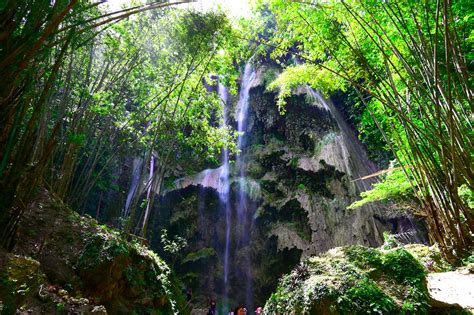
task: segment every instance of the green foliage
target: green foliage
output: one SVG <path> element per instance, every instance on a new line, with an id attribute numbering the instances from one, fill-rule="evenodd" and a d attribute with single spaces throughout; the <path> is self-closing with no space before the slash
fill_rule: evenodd
<path id="1" fill-rule="evenodd" d="M 70 134 L 68 140 L 69 141 L 72 143 L 76 143 L 78 145 L 82 145 L 86 140 L 86 135 L 82 133 L 78 133 L 80 134 Z"/>
<path id="2" fill-rule="evenodd" d="M 155 182 L 159 190 L 168 182 L 167 178 L 180 177 L 218 162 L 222 149 L 227 147 L 230 152 L 235 151 L 235 132 L 230 128 L 219 127 L 222 106 L 216 94 L 208 92 L 203 82 L 210 73 L 218 73 L 221 81 L 235 84 L 237 73 L 234 66 L 234 51 L 235 35 L 226 16 L 221 12 L 198 12 L 171 8 L 165 12 L 144 13 L 106 28 L 91 41 L 66 55 L 60 78 L 52 86 L 51 116 L 65 115 L 61 125 L 61 132 L 67 135 L 65 141 L 59 141 L 54 158 L 54 167 L 62 172 L 53 172 L 47 180 L 58 194 L 76 209 L 93 214 L 107 206 L 114 207 L 121 206 L 103 200 L 101 192 L 113 190 L 120 194 L 126 189 L 117 178 L 117 169 L 121 168 L 124 159 L 133 156 L 142 157 L 144 165 L 149 165 L 152 154 L 159 172 L 155 172 Z M 131 206 L 129 226 L 137 223 L 139 196 L 134 196 Z M 142 209 L 146 209 L 152 196 L 148 197 Z"/>
<path id="3" fill-rule="evenodd" d="M 361 193 L 362 199 L 351 204 L 347 209 L 354 209 L 362 206 L 368 203 L 377 201 L 398 200 L 405 198 L 412 193 L 412 188 L 410 183 L 407 179 L 405 174 L 403 170 L 396 170 L 389 172 L 386 176 L 381 182 L 374 184 L 372 189 Z"/>
<path id="4" fill-rule="evenodd" d="M 404 249 L 410 253 L 420 261 L 429 271 L 440 272 L 444 272 L 453 270 L 453 266 L 447 262 L 445 258 L 442 255 L 437 245 L 433 245 L 429 247 L 424 245 L 418 244 L 409 244 L 404 246 Z"/>
<path id="5" fill-rule="evenodd" d="M 56 310 L 59 312 L 63 312 L 65 309 L 65 304 L 63 303 L 57 303 L 56 306 Z"/>
<path id="6" fill-rule="evenodd" d="M 360 314 L 364 313 L 377 314 L 392 314 L 397 311 L 396 303 L 379 288 L 375 282 L 369 279 L 365 278 L 355 286 L 346 291 L 345 295 L 339 298 L 338 299 L 339 310 L 344 312 Z"/>
<path id="7" fill-rule="evenodd" d="M 220 44 L 216 41 L 222 41 L 230 30 L 229 22 L 226 16 L 223 12 L 206 12 L 184 11 L 178 13 L 179 19 L 175 25 L 170 38 L 171 40 L 175 40 L 176 45 L 180 46 L 182 53 L 189 55 L 195 54 L 197 52 L 212 52 Z"/>
<path id="8" fill-rule="evenodd" d="M 291 158 L 289 162 L 288 161 L 289 166 L 296 169 L 298 166 L 298 164 L 299 158 L 295 157 L 293 158 Z"/>
<path id="9" fill-rule="evenodd" d="M 263 78 L 263 82 L 264 86 L 267 86 L 272 82 L 278 77 L 278 69 L 271 67 L 268 67 L 264 68 Z"/>
<path id="10" fill-rule="evenodd" d="M 99 233 L 91 235 L 80 255 L 78 262 L 78 268 L 85 269 L 91 269 L 100 268 L 103 264 L 115 260 L 119 256 L 127 256 L 129 253 L 128 245 L 123 241 L 118 238 L 118 235 L 110 234 L 106 232 L 104 233 Z"/>
<path id="11" fill-rule="evenodd" d="M 163 246 L 163 250 L 168 253 L 172 255 L 175 255 L 187 246 L 187 242 L 185 238 L 177 236 L 174 236 L 172 240 L 168 237 L 168 233 L 166 229 L 163 229 L 161 235 L 161 242 Z"/>
<path id="12" fill-rule="evenodd" d="M 26 299 L 36 293 L 40 285 L 44 280 L 44 276 L 40 271 L 38 262 L 32 259 L 2 252 L 0 252 L 0 305 L 3 307 L 2 314 L 14 314 L 17 309 L 22 306 Z"/>
<path id="13" fill-rule="evenodd" d="M 464 184 L 459 187 L 458 188 L 458 194 L 459 196 L 463 201 L 470 209 L 474 209 L 474 191 L 471 189 L 465 184 Z"/>
<path id="14" fill-rule="evenodd" d="M 107 297 L 103 298 L 119 296 L 130 304 L 126 307 L 139 313 L 162 312 L 166 314 L 177 313 L 179 308 L 184 305 L 184 298 L 181 291 L 176 288 L 181 286 L 164 260 L 140 243 L 138 239 L 126 240 L 131 236 L 113 229 L 94 224 L 95 220 L 79 218 L 84 229 L 92 229 L 93 232 L 89 234 L 75 266 L 75 270 L 80 276 L 83 283 L 83 289 L 97 291 L 101 291 L 107 288 Z M 152 301 L 148 303 L 141 303 L 132 297 L 141 296 L 142 301 Z M 123 283 L 123 286 L 116 286 L 117 282 Z M 150 309 L 151 302 L 154 306 Z"/>
<path id="15" fill-rule="evenodd" d="M 400 248 L 389 252 L 384 256 L 383 265 L 384 270 L 397 281 L 400 283 L 408 282 L 406 283 L 412 283 L 416 285 L 421 285 L 425 278 L 426 273 L 425 269 L 409 252 L 402 248 Z"/>
<path id="16" fill-rule="evenodd" d="M 372 248 L 365 248 L 361 246 L 351 246 L 344 249 L 344 253 L 348 256 L 349 260 L 361 268 L 369 269 L 370 268 L 381 268 L 383 264 L 382 254 L 379 250 Z"/>
<path id="17" fill-rule="evenodd" d="M 285 99 L 292 95 L 296 87 L 307 84 L 316 89 L 321 90 L 324 94 L 329 95 L 329 93 L 340 89 L 344 89 L 343 81 L 329 71 L 310 64 L 303 64 L 300 65 L 289 67 L 273 81 L 267 86 L 267 89 L 272 90 L 278 89 L 277 104 L 280 111 L 283 112 L 286 104 Z"/>
<path id="18" fill-rule="evenodd" d="M 474 255 L 471 255 L 466 258 L 462 260 L 463 265 L 467 265 L 474 264 Z"/>
<path id="19" fill-rule="evenodd" d="M 438 3 L 429 1 L 381 2 L 368 0 L 358 1 L 326 1 L 319 3 L 303 1 L 268 0 L 259 2 L 261 10 L 270 9 L 276 25 L 268 40 L 274 48 L 270 54 L 276 62 L 290 53 L 298 57 L 299 65 L 287 65 L 280 77 L 268 85 L 270 89 L 279 89 L 279 110 L 285 105 L 284 99 L 299 85 L 308 84 L 327 93 L 336 90 L 345 90 L 350 84 L 357 94 L 350 99 L 360 118 L 357 123 L 362 139 L 370 147 L 381 151 L 390 148 L 399 163 L 410 167 L 410 181 L 415 184 L 410 186 L 401 172 L 389 174 L 385 181 L 363 196 L 363 201 L 353 204 L 353 208 L 368 202 L 403 197 L 411 188 L 415 191 L 418 210 L 426 216 L 432 238 L 440 243 L 445 254 L 452 257 L 467 255 L 464 244 L 471 244 L 472 224 L 465 224 L 473 220 L 466 191 L 463 202 L 456 190 L 472 183 L 472 174 L 466 166 L 472 159 L 473 144 L 469 136 L 472 132 L 471 102 L 472 69 L 464 66 L 472 62 L 472 37 L 474 26 L 472 15 L 465 7 L 466 0 Z M 385 143 L 379 143 L 382 135 Z"/>
<path id="20" fill-rule="evenodd" d="M 181 263 L 184 264 L 190 262 L 195 262 L 204 259 L 209 259 L 214 257 L 217 255 L 216 251 L 212 248 L 202 248 L 196 252 L 192 252 L 186 255 L 182 261 Z"/>

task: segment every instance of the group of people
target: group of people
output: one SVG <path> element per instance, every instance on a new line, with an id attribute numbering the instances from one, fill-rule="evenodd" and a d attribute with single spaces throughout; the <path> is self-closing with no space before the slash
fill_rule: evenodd
<path id="1" fill-rule="evenodd" d="M 234 310 L 229 311 L 228 315 L 247 315 L 248 313 L 246 308 L 241 304 Z M 209 310 L 207 314 L 208 315 L 216 315 L 217 313 L 217 304 L 215 300 L 210 298 L 209 303 Z M 255 314 L 258 315 L 262 314 L 263 310 L 263 308 L 261 307 L 257 307 L 256 311 L 255 309 Z"/>
<path id="2" fill-rule="evenodd" d="M 235 310 L 236 311 L 231 311 L 227 314 L 230 315 L 245 315 L 247 314 L 247 310 L 243 305 L 239 305 Z M 259 307 L 255 310 L 255 314 L 258 315 L 262 314 L 263 310 L 263 308 L 261 307 Z"/>

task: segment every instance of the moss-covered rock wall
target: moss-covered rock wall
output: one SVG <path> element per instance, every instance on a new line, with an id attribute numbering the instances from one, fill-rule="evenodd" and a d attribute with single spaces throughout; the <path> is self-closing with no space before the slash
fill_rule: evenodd
<path id="1" fill-rule="evenodd" d="M 231 229 L 231 253 L 230 296 L 233 304 L 245 300 L 245 291 L 242 279 L 248 276 L 252 279 L 252 293 L 255 305 L 262 305 L 276 286 L 278 277 L 288 272 L 304 257 L 320 253 L 334 247 L 349 244 L 361 244 L 375 247 L 382 243 L 382 231 L 392 228 L 378 207 L 368 206 L 355 210 L 346 210 L 347 206 L 357 199 L 361 188 L 354 180 L 361 163 L 348 147 L 344 136 L 330 111 L 319 103 L 308 88 L 300 86 L 288 100 L 285 115 L 280 115 L 276 105 L 275 94 L 266 90 L 266 77 L 273 73 L 278 73 L 279 69 L 260 66 L 250 89 L 248 127 L 246 131 L 246 147 L 242 149 L 245 178 L 241 180 L 236 166 L 231 161 L 231 208 L 235 211 L 238 200 L 237 193 L 243 181 L 247 206 L 245 210 L 246 222 L 243 226 L 238 226 L 233 215 Z M 181 179 L 162 196 L 153 218 L 154 224 L 149 233 L 153 246 L 160 247 L 160 230 L 166 228 L 172 234 L 187 238 L 188 244 L 174 261 L 176 270 L 187 286 L 191 287 L 204 300 L 209 296 L 221 296 L 223 292 L 223 263 L 226 222 L 217 191 L 219 176 L 219 170 L 204 170 L 200 174 Z M 234 114 L 230 123 L 235 123 L 237 99 L 231 96 L 227 111 Z M 245 271 L 242 266 L 249 263 L 252 267 Z"/>
<path id="2" fill-rule="evenodd" d="M 41 190 L 34 204 L 27 210 L 20 225 L 18 240 L 13 254 L 0 253 L 0 296 L 5 314 L 12 314 L 18 309 L 36 314 L 73 313 L 96 312 L 100 314 L 186 314 L 191 310 L 185 304 L 181 285 L 165 261 L 145 246 L 146 241 L 99 224 L 93 218 L 80 216 L 55 199 L 47 191 Z"/>

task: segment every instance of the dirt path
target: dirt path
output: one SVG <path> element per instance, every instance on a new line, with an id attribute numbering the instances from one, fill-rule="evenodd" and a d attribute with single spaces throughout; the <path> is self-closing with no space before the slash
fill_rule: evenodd
<path id="1" fill-rule="evenodd" d="M 454 304 L 456 303 L 463 307 L 469 309 L 472 313 L 474 310 L 474 274 L 470 273 L 463 273 L 459 271 L 452 271 L 454 272 L 434 273 L 428 274 L 428 289 L 433 299 L 450 304 Z"/>

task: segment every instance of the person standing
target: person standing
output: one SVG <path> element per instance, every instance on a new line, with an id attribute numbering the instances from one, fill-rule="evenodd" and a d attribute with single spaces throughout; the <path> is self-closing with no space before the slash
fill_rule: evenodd
<path id="1" fill-rule="evenodd" d="M 186 292 L 186 299 L 188 302 L 191 301 L 192 297 L 192 289 L 190 288 L 188 288 Z"/>
<path id="2" fill-rule="evenodd" d="M 209 306 L 209 310 L 207 314 L 208 315 L 217 315 L 216 304 L 217 304 L 215 300 L 214 299 L 210 299 Z"/>
<path id="3" fill-rule="evenodd" d="M 245 310 L 244 312 L 245 308 L 242 306 L 244 305 L 239 305 L 235 313 L 235 315 L 245 315 Z"/>

